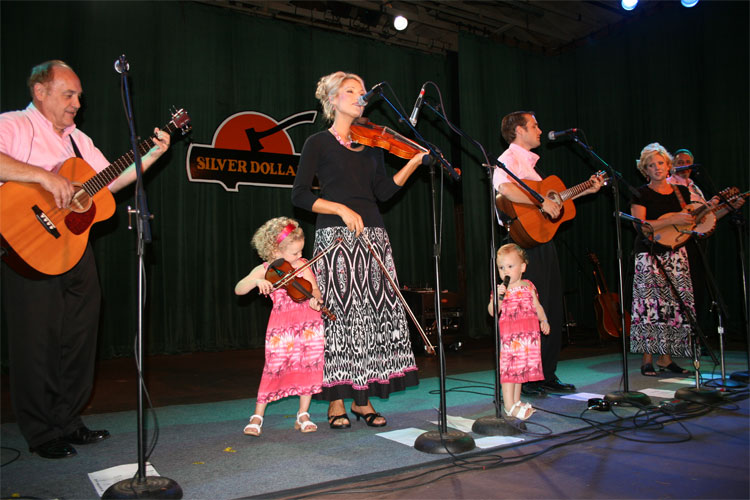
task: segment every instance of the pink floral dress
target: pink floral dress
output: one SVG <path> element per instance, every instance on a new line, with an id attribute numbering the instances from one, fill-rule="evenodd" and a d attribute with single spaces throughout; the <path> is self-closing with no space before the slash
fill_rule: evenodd
<path id="1" fill-rule="evenodd" d="M 508 290 L 502 302 L 501 314 L 499 320 L 499 326 L 501 346 L 500 361 L 500 379 L 502 383 L 522 383 L 540 380 L 544 379 L 542 368 L 540 342 L 540 327 L 533 297 L 537 295 L 536 287 L 529 280 L 522 281 L 529 286 L 524 287 L 520 286 Z"/>
<path id="2" fill-rule="evenodd" d="M 257 396 L 257 403 L 263 404 L 293 395 L 312 395 L 321 391 L 323 376 L 324 328 L 321 313 L 310 308 L 308 301 L 297 303 L 290 298 L 285 290 L 281 288 L 270 295 L 273 302 L 273 307 L 269 317 L 265 342 L 265 363 Z"/>

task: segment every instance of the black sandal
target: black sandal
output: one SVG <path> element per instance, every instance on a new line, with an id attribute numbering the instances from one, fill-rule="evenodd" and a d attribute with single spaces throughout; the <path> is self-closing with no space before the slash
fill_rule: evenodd
<path id="1" fill-rule="evenodd" d="M 356 411 L 352 408 L 349 409 L 356 417 L 358 422 L 362 418 L 364 419 L 367 426 L 372 427 L 383 427 L 387 425 L 387 421 L 377 424 L 373 421 L 378 418 L 385 418 L 379 413 L 370 413 L 364 414 Z"/>
<path id="2" fill-rule="evenodd" d="M 670 371 L 670 372 L 678 374 L 690 374 L 690 371 L 682 368 L 674 362 L 672 362 L 666 366 L 662 366 L 657 363 L 656 364 L 660 372 Z"/>
<path id="3" fill-rule="evenodd" d="M 643 376 L 656 377 L 660 376 L 659 375 L 654 368 L 654 367 L 651 363 L 648 363 L 641 365 L 640 371 Z"/>
<path id="4" fill-rule="evenodd" d="M 341 415 L 331 416 L 329 414 L 328 418 L 329 424 L 331 429 L 346 429 L 351 427 L 351 423 L 346 413 Z M 348 421 L 348 422 L 344 424 L 335 425 L 336 421 L 337 422 L 344 419 Z"/>

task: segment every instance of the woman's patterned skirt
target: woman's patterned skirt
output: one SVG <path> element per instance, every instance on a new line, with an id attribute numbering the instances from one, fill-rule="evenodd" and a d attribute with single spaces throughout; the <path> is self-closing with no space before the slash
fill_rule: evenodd
<path id="1" fill-rule="evenodd" d="M 342 239 L 343 243 L 329 252 L 314 264 L 315 275 L 326 306 L 338 318 L 333 321 L 325 318 L 325 343 L 323 389 L 315 398 L 328 401 L 353 398 L 357 405 L 365 405 L 370 396 L 387 398 L 389 394 L 418 384 L 417 368 L 410 341 L 410 335 L 405 313 L 397 295 L 362 238 L 357 238 L 345 226 L 316 229 L 314 250 L 315 255 Z M 365 227 L 364 233 L 394 280 L 398 284 L 389 239 L 385 228 Z"/>

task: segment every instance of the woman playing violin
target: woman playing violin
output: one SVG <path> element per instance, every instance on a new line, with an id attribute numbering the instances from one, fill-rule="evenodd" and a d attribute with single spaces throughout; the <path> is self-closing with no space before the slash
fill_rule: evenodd
<path id="1" fill-rule="evenodd" d="M 388 398 L 389 394 L 417 384 L 417 369 L 409 338 L 409 331 L 404 310 L 395 292 L 382 275 L 378 265 L 359 236 L 365 234 L 395 280 L 396 275 L 391 246 L 377 202 L 387 200 L 399 190 L 422 162 L 424 153 L 416 154 L 393 176 L 386 174 L 383 150 L 355 144 L 351 141 L 350 128 L 354 120 L 361 116 L 363 109 L 357 99 L 366 93 L 364 83 L 359 76 L 339 71 L 320 78 L 315 95 L 320 101 L 326 118 L 333 123 L 331 127 L 308 138 L 304 145 L 292 194 L 293 205 L 317 213 L 314 253 L 327 248 L 339 237 L 344 243 L 318 261 L 313 267 L 327 307 L 337 317 L 336 321 L 325 320 L 325 353 L 323 391 L 315 398 L 329 401 L 329 425 L 335 429 L 349 428 L 351 424 L 343 399 L 354 399 L 350 409 L 357 419 L 364 418 L 367 425 L 375 427 L 386 426 L 386 418 L 375 411 L 368 397 Z M 316 176 L 321 188 L 319 195 L 310 191 Z"/>

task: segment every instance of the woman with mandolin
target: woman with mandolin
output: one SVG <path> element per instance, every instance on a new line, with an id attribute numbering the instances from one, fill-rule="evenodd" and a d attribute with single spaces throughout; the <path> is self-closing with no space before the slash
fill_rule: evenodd
<path id="1" fill-rule="evenodd" d="M 643 148 L 636 167 L 649 182 L 638 189 L 639 196 L 631 202 L 631 214 L 644 222 L 634 247 L 635 258 L 631 328 L 631 352 L 643 354 L 641 372 L 645 376 L 658 376 L 658 371 L 667 371 L 683 374 L 689 373 L 672 361 L 672 356 L 690 357 L 691 316 L 695 317 L 693 290 L 687 252 L 684 245 L 674 249 L 652 241 L 647 237 L 667 225 L 688 225 L 694 223 L 694 216 L 684 209 L 690 200 L 690 191 L 684 186 L 667 183 L 673 158 L 660 143 L 652 143 Z M 657 361 L 652 360 L 654 355 L 660 355 Z"/>
<path id="2" fill-rule="evenodd" d="M 357 419 L 363 418 L 368 426 L 379 427 L 387 425 L 386 418 L 375 411 L 369 398 L 373 396 L 387 398 L 390 393 L 418 384 L 417 370 L 404 308 L 391 284 L 385 280 L 378 259 L 393 279 L 396 275 L 390 241 L 377 203 L 393 196 L 421 164 L 425 153 L 418 150 L 405 155 L 410 160 L 393 175 L 386 174 L 381 132 L 376 132 L 378 140 L 370 146 L 362 145 L 368 139 L 355 135 L 358 130 L 352 123 L 362 115 L 363 107 L 358 101 L 365 92 L 364 82 L 358 75 L 338 71 L 319 79 L 315 95 L 321 103 L 325 117 L 332 122 L 332 127 L 309 137 L 304 145 L 292 193 L 293 205 L 317 214 L 314 252 L 318 253 L 340 238 L 343 242 L 338 248 L 330 252 L 313 267 L 327 306 L 336 317 L 336 321 L 325 320 L 325 354 L 323 388 L 316 398 L 329 401 L 328 419 L 331 429 L 342 429 L 352 426 L 343 399 L 354 399 L 350 409 Z M 317 177 L 320 187 L 320 193 L 312 192 L 313 180 Z"/>

